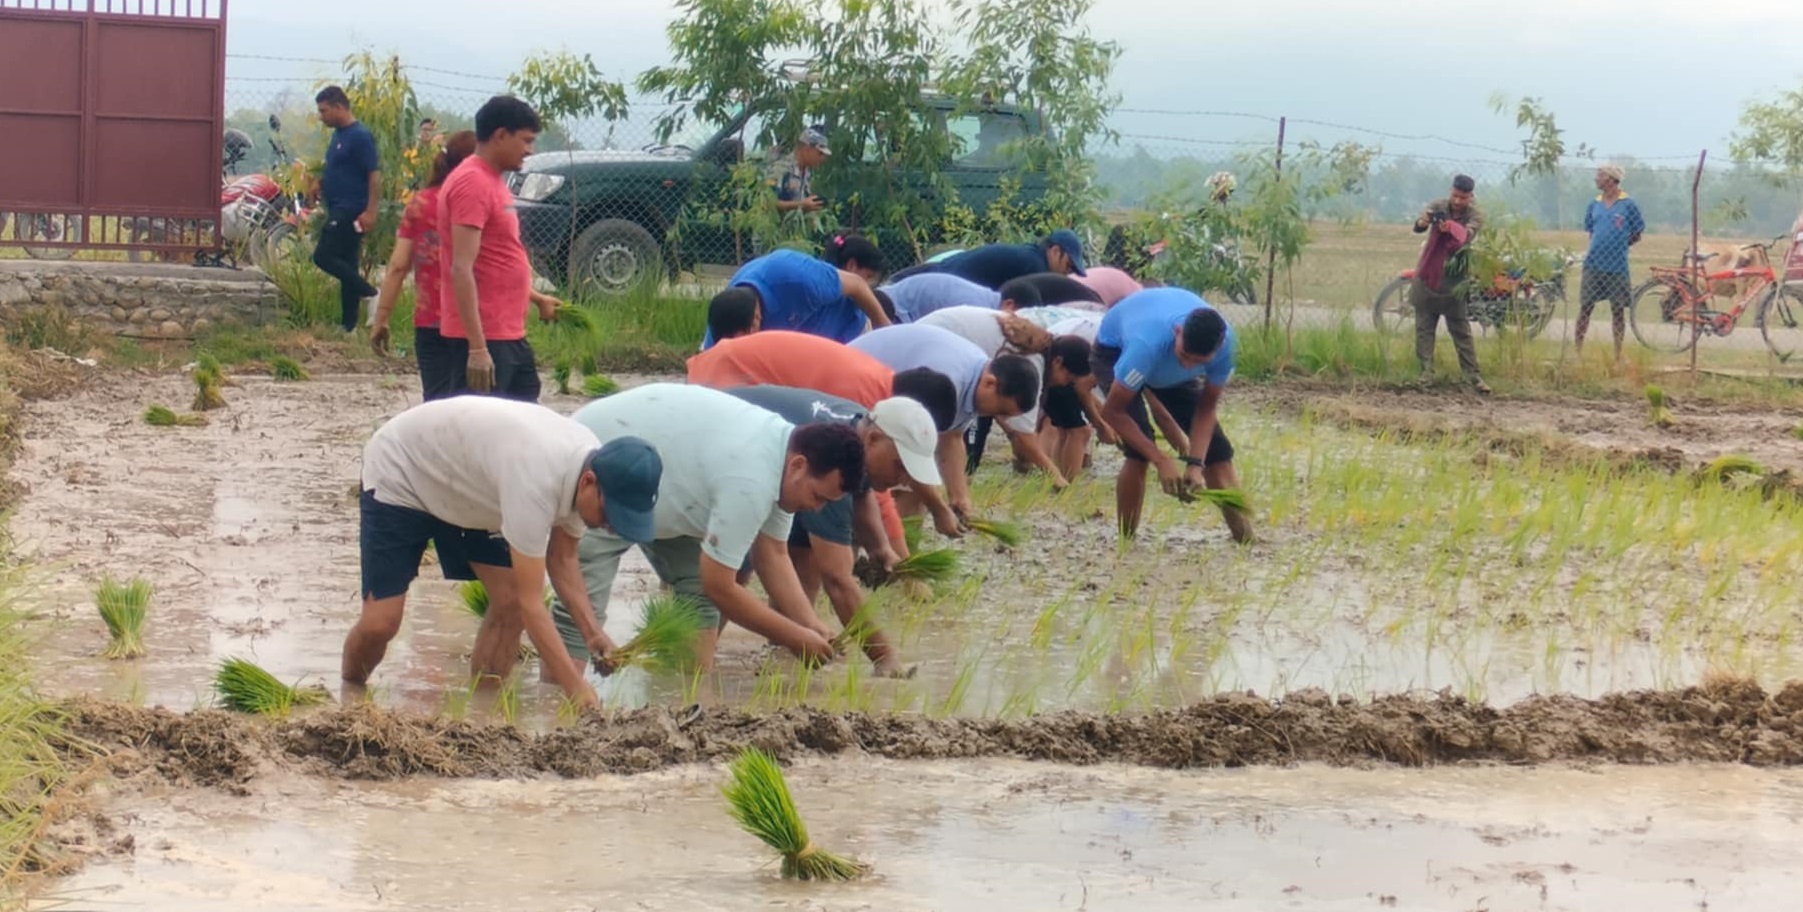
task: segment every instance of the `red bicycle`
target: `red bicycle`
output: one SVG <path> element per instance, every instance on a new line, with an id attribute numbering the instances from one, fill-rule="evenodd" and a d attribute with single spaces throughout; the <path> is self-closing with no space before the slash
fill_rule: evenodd
<path id="1" fill-rule="evenodd" d="M 1742 315 L 1751 309 L 1768 349 L 1782 361 L 1788 361 L 1803 348 L 1803 288 L 1787 284 L 1771 264 L 1771 250 L 1789 235 L 1781 235 L 1769 242 L 1742 245 L 1739 250 L 1755 253 L 1748 265 L 1710 271 L 1699 269 L 1718 255 L 1687 253 L 1680 267 L 1652 267 L 1653 277 L 1635 290 L 1629 316 L 1636 338 L 1644 345 L 1657 351 L 1681 352 L 1693 347 L 1705 335 L 1724 337 L 1732 335 Z M 1726 311 L 1712 307 L 1718 285 L 1737 284 L 1741 290 L 1731 295 L 1733 303 Z"/>

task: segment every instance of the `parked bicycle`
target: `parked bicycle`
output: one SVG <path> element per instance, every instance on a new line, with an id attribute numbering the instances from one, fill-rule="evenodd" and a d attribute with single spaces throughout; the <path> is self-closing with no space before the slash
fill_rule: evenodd
<path id="1" fill-rule="evenodd" d="M 1548 325 L 1558 306 L 1566 301 L 1566 273 L 1579 258 L 1568 254 L 1547 279 L 1536 281 L 1521 267 L 1504 268 L 1488 283 L 1473 279 L 1466 283 L 1468 318 L 1483 329 L 1520 328 L 1532 339 Z M 1373 322 L 1380 332 L 1390 333 L 1413 325 L 1413 310 L 1406 290 L 1416 275 L 1414 268 L 1403 271 L 1380 290 L 1373 304 Z"/>
<path id="2" fill-rule="evenodd" d="M 1748 264 L 1710 271 L 1707 264 L 1719 254 L 1687 252 L 1680 266 L 1652 266 L 1653 277 L 1635 289 L 1629 317 L 1636 339 L 1655 351 L 1681 352 L 1694 347 L 1702 336 L 1727 337 L 1734 332 L 1741 316 L 1750 310 L 1768 349 L 1782 361 L 1789 361 L 1803 346 L 1803 288 L 1785 282 L 1771 265 L 1771 250 L 1789 236 L 1783 234 L 1770 241 L 1739 246 L 1738 251 L 1752 254 Z M 1726 310 L 1715 309 L 1713 302 L 1717 296 L 1731 297 L 1732 305 Z M 1730 284 L 1739 290 L 1718 296 L 1717 290 Z"/>
<path id="3" fill-rule="evenodd" d="M 0 213 L 0 246 L 21 245 L 27 255 L 34 259 L 61 260 L 70 258 L 76 250 L 72 247 L 40 246 L 31 242 L 59 242 L 66 236 L 80 236 L 80 227 L 73 216 L 43 213 Z"/>

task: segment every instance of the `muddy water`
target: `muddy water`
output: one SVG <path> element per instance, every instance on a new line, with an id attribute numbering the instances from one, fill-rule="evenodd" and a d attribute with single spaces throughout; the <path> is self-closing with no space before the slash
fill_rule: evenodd
<path id="1" fill-rule="evenodd" d="M 721 770 L 694 766 L 641 776 L 564 782 L 416 781 L 377 786 L 292 777 L 267 782 L 246 799 L 203 790 L 121 796 L 108 804 L 137 847 L 129 859 L 96 861 L 57 890 L 78 906 L 200 912 L 209 910 L 566 909 L 1132 909 L 1218 909 L 1763 910 L 1792 909 L 1803 883 L 1803 774 L 1714 767 L 1611 768 L 1606 776 L 1582 770 L 1493 768 L 1361 771 L 1312 767 L 1185 773 L 1106 767 L 1074 771 L 1016 762 L 915 764 L 844 759 L 798 764 L 788 775 L 814 840 L 874 863 L 877 877 L 851 886 L 782 883 L 763 847 L 726 820 L 717 792 Z"/>

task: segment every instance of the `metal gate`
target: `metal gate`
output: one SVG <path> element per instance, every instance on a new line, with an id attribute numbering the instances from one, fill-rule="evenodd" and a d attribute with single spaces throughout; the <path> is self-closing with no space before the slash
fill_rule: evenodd
<path id="1" fill-rule="evenodd" d="M 219 241 L 226 0 L 0 0 L 0 137 L 0 246 L 25 246 L 36 255 L 65 255 L 77 248 L 188 250 L 217 248 Z"/>

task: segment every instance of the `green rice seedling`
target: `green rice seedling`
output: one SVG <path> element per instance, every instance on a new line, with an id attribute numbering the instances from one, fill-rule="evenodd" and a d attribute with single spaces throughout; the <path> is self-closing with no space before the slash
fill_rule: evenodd
<path id="1" fill-rule="evenodd" d="M 96 601 L 99 613 L 112 639 L 100 655 L 110 659 L 127 659 L 145 655 L 141 634 L 152 592 L 150 584 L 139 577 L 123 583 L 108 577 L 101 582 L 96 594 Z"/>
<path id="2" fill-rule="evenodd" d="M 1654 426 L 1660 428 L 1670 428 L 1676 425 L 1675 418 L 1669 410 L 1664 392 L 1659 386 L 1648 384 L 1643 391 L 1649 404 L 1649 419 Z"/>
<path id="3" fill-rule="evenodd" d="M 903 518 L 904 542 L 908 551 L 912 553 L 918 550 L 923 539 L 924 531 L 924 519 L 921 515 Z"/>
<path id="4" fill-rule="evenodd" d="M 324 688 L 318 686 L 301 689 L 285 685 L 268 672 L 248 660 L 232 658 L 222 663 L 215 677 L 215 690 L 221 705 L 231 710 L 277 717 L 286 715 L 294 707 L 324 703 L 330 697 Z"/>
<path id="5" fill-rule="evenodd" d="M 822 881 L 848 881 L 864 876 L 870 869 L 865 863 L 816 848 L 795 806 L 780 767 L 774 757 L 758 748 L 748 748 L 729 765 L 731 781 L 721 788 L 730 814 L 743 829 L 780 853 L 782 878 Z"/>
<path id="6" fill-rule="evenodd" d="M 490 602 L 484 584 L 477 579 L 460 583 L 457 587 L 457 592 L 460 606 L 471 615 L 477 618 L 484 618 L 488 611 Z"/>
<path id="7" fill-rule="evenodd" d="M 1766 470 L 1757 462 L 1746 456 L 1735 454 L 1727 454 L 1710 461 L 1703 469 L 1702 476 L 1706 481 L 1725 482 L 1737 475 L 1763 476 Z"/>
<path id="8" fill-rule="evenodd" d="M 1018 524 L 1010 522 L 973 519 L 968 522 L 971 530 L 992 538 L 1003 545 L 1010 548 L 1018 546 L 1025 538 L 1024 529 Z"/>
<path id="9" fill-rule="evenodd" d="M 707 625 L 698 602 L 685 596 L 661 593 L 645 601 L 642 610 L 642 623 L 635 636 L 608 657 L 607 666 L 611 671 L 634 666 L 657 672 L 677 672 L 694 664 L 696 640 Z"/>
<path id="10" fill-rule="evenodd" d="M 612 395 L 619 391 L 619 386 L 612 378 L 605 375 L 595 374 L 590 374 L 584 377 L 583 388 L 585 395 L 591 398 L 600 398 Z"/>
<path id="11" fill-rule="evenodd" d="M 557 359 L 551 374 L 556 393 L 560 395 L 569 395 L 571 391 L 570 382 L 573 371 L 573 362 L 567 355 Z"/>
<path id="12" fill-rule="evenodd" d="M 595 316 L 592 311 L 584 307 L 567 303 L 558 307 L 555 312 L 554 317 L 557 324 L 572 328 L 582 334 L 593 334 L 597 328 Z"/>
<path id="13" fill-rule="evenodd" d="M 207 423 L 205 416 L 196 414 L 185 414 L 177 413 L 165 406 L 154 404 L 148 406 L 144 414 L 144 421 L 151 426 L 164 427 L 184 426 L 188 427 L 197 426 L 203 426 Z"/>
<path id="14" fill-rule="evenodd" d="M 271 377 L 276 382 L 298 382 L 310 379 L 310 375 L 300 363 L 293 358 L 283 355 L 278 355 L 271 359 Z"/>
<path id="15" fill-rule="evenodd" d="M 496 708 L 504 724 L 510 726 L 515 725 L 519 716 L 520 706 L 519 689 L 520 677 L 517 673 L 508 677 L 502 684 L 497 693 Z"/>
<path id="16" fill-rule="evenodd" d="M 197 354 L 195 362 L 196 370 L 207 371 L 219 378 L 222 383 L 227 379 L 226 372 L 220 360 L 213 353 L 203 351 Z"/>
<path id="17" fill-rule="evenodd" d="M 955 574 L 958 562 L 957 554 L 953 549 L 943 548 L 924 551 L 915 551 L 896 564 L 891 574 L 891 581 L 917 581 L 930 583 L 945 580 Z"/>
<path id="18" fill-rule="evenodd" d="M 193 372 L 192 377 L 196 387 L 196 396 L 191 407 L 193 411 L 202 412 L 224 407 L 226 404 L 221 391 L 222 377 L 218 371 L 204 366 L 197 366 Z"/>
<path id="19" fill-rule="evenodd" d="M 1201 503 L 1242 512 L 1248 512 L 1248 503 L 1243 493 L 1238 489 L 1190 488 L 1179 498 L 1186 503 Z"/>

